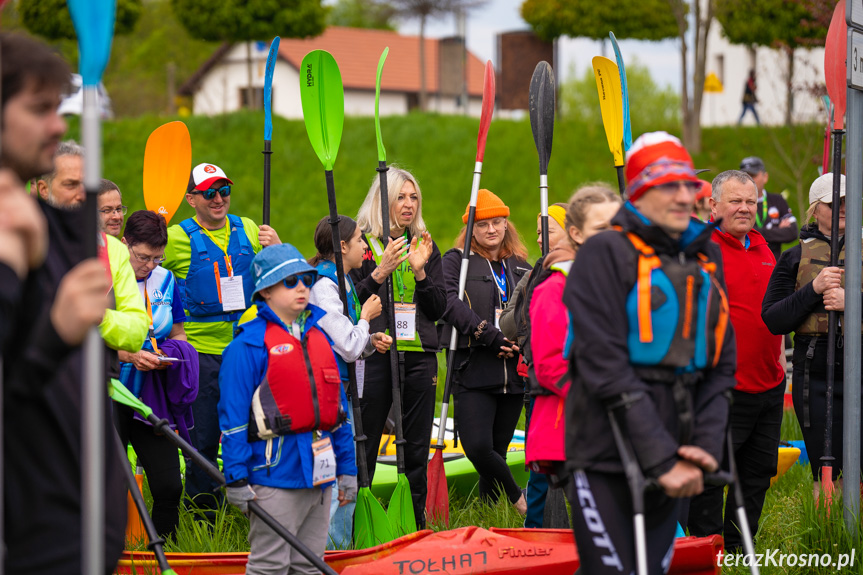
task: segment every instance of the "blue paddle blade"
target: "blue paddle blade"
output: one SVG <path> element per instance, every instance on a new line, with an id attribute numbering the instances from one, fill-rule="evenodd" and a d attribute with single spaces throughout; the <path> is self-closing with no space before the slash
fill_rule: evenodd
<path id="1" fill-rule="evenodd" d="M 280 41 L 280 37 L 276 36 L 273 40 L 270 47 L 267 60 L 264 89 L 265 130 L 265 140 L 272 141 L 272 85 L 274 70 L 279 48 Z"/>
<path id="2" fill-rule="evenodd" d="M 80 56 L 80 72 L 84 86 L 96 86 L 100 83 L 109 58 L 114 28 L 116 5 L 115 0 L 68 0 L 67 2 L 78 40 Z"/>
<path id="3" fill-rule="evenodd" d="M 620 52 L 619 47 L 613 32 L 609 32 L 610 39 L 614 50 L 621 81 L 623 108 L 624 132 L 624 147 L 625 151 L 629 150 L 632 144 L 632 134 L 630 118 L 630 112 L 628 90 L 624 63 Z"/>

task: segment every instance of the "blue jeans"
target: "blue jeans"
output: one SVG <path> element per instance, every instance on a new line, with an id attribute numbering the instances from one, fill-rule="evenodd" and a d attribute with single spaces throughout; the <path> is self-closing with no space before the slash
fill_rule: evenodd
<path id="1" fill-rule="evenodd" d="M 326 548 L 329 550 L 342 550 L 350 548 L 352 541 L 352 533 L 354 513 L 356 505 L 356 500 L 352 501 L 343 506 L 339 506 L 338 495 L 338 480 L 333 487 L 333 495 L 330 507 L 330 511 L 329 515 L 330 519 Z M 352 432 L 355 436 L 353 419 L 351 416 L 350 421 Z"/>

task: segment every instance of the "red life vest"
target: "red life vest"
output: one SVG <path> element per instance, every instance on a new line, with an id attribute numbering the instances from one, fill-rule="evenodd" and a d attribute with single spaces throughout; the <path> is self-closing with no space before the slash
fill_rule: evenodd
<path id="1" fill-rule="evenodd" d="M 263 380 L 254 393 L 250 410 L 249 441 L 271 439 L 281 435 L 319 430 L 330 430 L 346 419 L 340 400 L 341 383 L 338 367 L 329 342 L 324 334 L 314 326 L 308 330 L 301 341 L 276 324 L 268 322 L 264 339 L 268 355 L 268 368 Z"/>

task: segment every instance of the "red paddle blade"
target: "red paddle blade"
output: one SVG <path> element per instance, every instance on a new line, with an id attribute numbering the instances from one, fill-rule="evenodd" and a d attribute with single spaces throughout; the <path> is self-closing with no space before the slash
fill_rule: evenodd
<path id="1" fill-rule="evenodd" d="M 833 501 L 834 489 L 832 466 L 828 466 L 824 465 L 821 470 L 821 489 L 823 497 L 823 504 L 825 505 L 828 516 L 829 516 L 831 506 Z"/>
<path id="2" fill-rule="evenodd" d="M 834 10 L 827 36 L 825 48 L 825 72 L 827 92 L 834 106 L 834 129 L 840 130 L 844 128 L 844 118 L 846 107 L 846 69 L 847 47 L 847 25 L 845 20 L 846 6 L 846 0 L 840 0 Z"/>
<path id="3" fill-rule="evenodd" d="M 449 527 L 449 506 L 448 487 L 444 467 L 443 454 L 443 449 L 437 449 L 434 454 L 428 465 L 426 513 L 429 522 L 443 522 L 445 526 Z"/>
<path id="4" fill-rule="evenodd" d="M 495 100 L 495 76 L 493 67 L 490 59 L 485 66 L 483 92 L 482 110 L 477 145 L 477 151 L 476 162 L 482 162 L 486 145 L 487 136 L 493 112 Z"/>

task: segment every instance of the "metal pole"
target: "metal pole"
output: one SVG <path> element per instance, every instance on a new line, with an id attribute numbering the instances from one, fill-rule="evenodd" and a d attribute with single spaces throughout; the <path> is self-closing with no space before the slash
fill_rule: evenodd
<path id="1" fill-rule="evenodd" d="M 843 448 L 843 475 L 844 479 L 843 500 L 844 517 L 846 525 L 853 538 L 857 538 L 858 520 L 860 509 L 860 490 L 856 488 L 860 481 L 861 343 L 861 230 L 863 226 L 863 154 L 863 92 L 849 87 L 847 91 L 847 123 L 846 178 L 845 295 L 844 331 L 845 341 L 844 361 Z M 853 30 L 849 28 L 848 61 L 849 68 L 853 62 L 851 36 Z"/>

